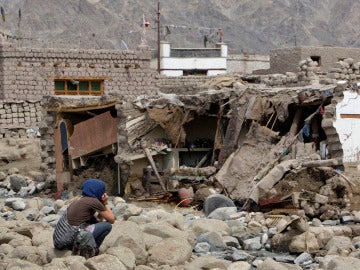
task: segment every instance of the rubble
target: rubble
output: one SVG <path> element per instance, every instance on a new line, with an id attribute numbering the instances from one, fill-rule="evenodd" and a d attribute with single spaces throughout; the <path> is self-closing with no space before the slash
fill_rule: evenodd
<path id="1" fill-rule="evenodd" d="M 359 211 L 349 211 L 340 213 L 337 221 L 341 226 L 326 225 L 326 220 L 320 223 L 306 218 L 300 210 L 293 209 L 288 215 L 284 214 L 276 221 L 275 216 L 258 212 L 235 211 L 228 215 L 214 215 L 206 217 L 202 212 L 192 211 L 188 208 L 164 208 L 158 205 L 144 208 L 127 203 L 119 197 L 110 197 L 109 204 L 113 209 L 117 219 L 109 236 L 105 240 L 100 250 L 100 255 L 86 260 L 81 257 L 71 256 L 71 251 L 53 249 L 52 235 L 56 222 L 68 205 L 66 201 L 41 198 L 22 199 L 26 210 L 17 208 L 7 199 L 0 200 L 2 218 L 0 218 L 0 230 L 5 233 L 0 234 L 0 256 L 3 263 L 10 267 L 22 266 L 32 269 L 52 269 L 57 265 L 67 265 L 79 269 L 96 268 L 105 265 L 119 269 L 162 269 L 166 267 L 176 267 L 180 269 L 200 269 L 206 267 L 216 267 L 220 269 L 239 269 L 255 267 L 259 269 L 312 269 L 331 270 L 334 264 L 345 265 L 341 260 L 346 256 L 353 270 L 360 266 L 358 257 L 360 224 L 355 217 L 359 215 Z M 38 211 L 38 215 L 31 220 L 25 211 Z M 353 216 L 352 220 L 343 221 L 340 216 Z M 299 226 L 299 221 L 305 222 L 306 226 Z M 281 220 L 287 221 L 281 226 Z"/>

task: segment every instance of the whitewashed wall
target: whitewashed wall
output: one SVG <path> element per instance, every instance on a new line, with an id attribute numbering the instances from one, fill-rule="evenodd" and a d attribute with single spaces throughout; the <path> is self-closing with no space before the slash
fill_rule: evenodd
<path id="1" fill-rule="evenodd" d="M 336 128 L 343 150 L 344 154 L 343 159 L 344 162 L 356 162 L 360 161 L 360 100 L 360 96 L 357 92 L 344 91 L 344 97 L 341 102 L 337 104 L 336 111 L 336 120 L 334 123 L 334 127 Z M 359 117 L 359 118 L 347 118 L 341 117 L 341 114 L 350 114 L 354 117 Z"/>

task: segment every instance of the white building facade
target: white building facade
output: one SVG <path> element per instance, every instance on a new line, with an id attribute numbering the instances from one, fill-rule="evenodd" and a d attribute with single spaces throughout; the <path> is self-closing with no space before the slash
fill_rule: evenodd
<path id="1" fill-rule="evenodd" d="M 161 42 L 160 47 L 160 74 L 168 76 L 202 75 L 211 76 L 225 74 L 227 73 L 227 66 L 228 46 L 223 43 L 216 44 L 216 48 L 189 48 L 191 49 L 183 48 L 171 48 L 171 44 L 167 42 Z"/>

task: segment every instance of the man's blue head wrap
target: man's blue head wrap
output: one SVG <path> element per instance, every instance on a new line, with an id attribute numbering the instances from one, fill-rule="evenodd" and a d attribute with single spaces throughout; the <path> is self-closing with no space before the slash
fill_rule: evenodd
<path id="1" fill-rule="evenodd" d="M 106 186 L 104 182 L 100 180 L 96 179 L 88 179 L 90 180 L 86 180 L 82 185 L 82 195 L 90 197 L 96 198 L 99 200 L 101 200 L 102 195 L 106 192 L 105 191 Z"/>

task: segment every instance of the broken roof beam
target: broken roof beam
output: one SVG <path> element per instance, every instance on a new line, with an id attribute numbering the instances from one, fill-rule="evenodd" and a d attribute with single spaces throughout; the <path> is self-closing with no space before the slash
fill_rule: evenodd
<path id="1" fill-rule="evenodd" d="M 228 124 L 223 143 L 223 146 L 220 151 L 218 161 L 218 167 L 221 167 L 232 152 L 234 152 L 237 147 L 238 141 L 244 120 L 245 120 L 245 113 L 247 109 L 248 102 L 247 101 L 244 105 L 240 106 L 238 106 L 237 102 L 233 109 L 231 117 Z"/>

